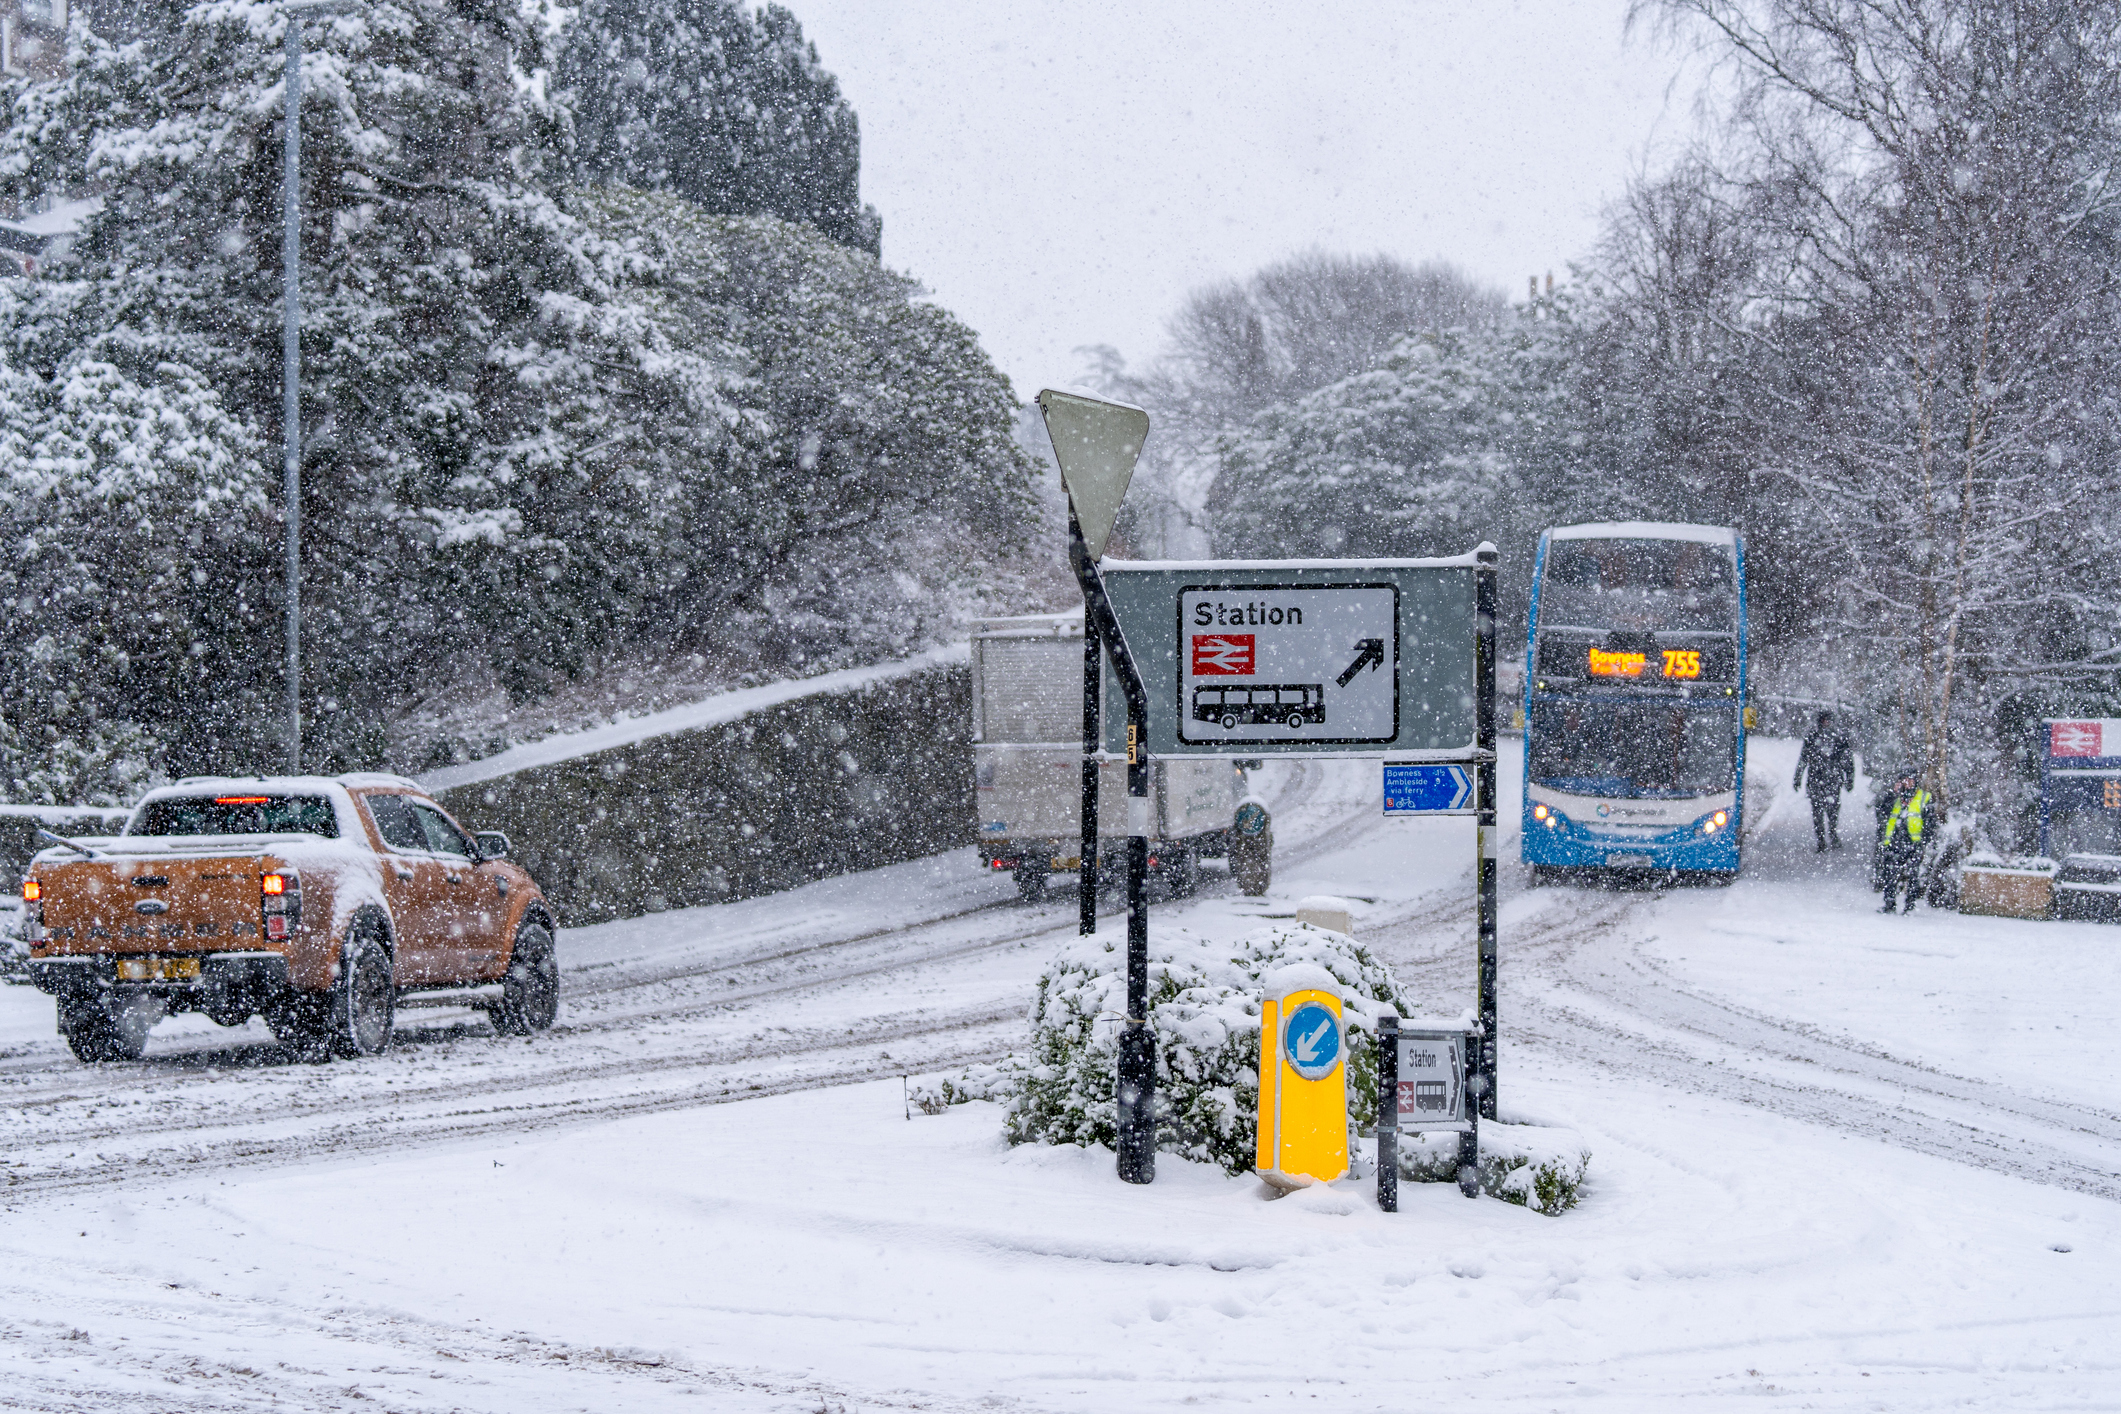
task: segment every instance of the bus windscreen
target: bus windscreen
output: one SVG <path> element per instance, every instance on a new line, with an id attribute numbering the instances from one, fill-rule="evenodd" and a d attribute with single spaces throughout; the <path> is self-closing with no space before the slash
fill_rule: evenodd
<path id="1" fill-rule="evenodd" d="M 1530 778 L 1542 786 L 1574 794 L 1613 798 L 1691 798 L 1733 789 L 1736 713 L 1728 710 L 1703 710 L 1656 702 L 1580 701 L 1535 703 L 1532 708 Z"/>
<path id="2" fill-rule="evenodd" d="M 1555 539 L 1549 546 L 1542 580 L 1540 614 L 1544 624 L 1634 630 L 1731 632 L 1738 614 L 1733 555 L 1729 545 L 1685 540 L 1612 538 L 1608 539 Z"/>

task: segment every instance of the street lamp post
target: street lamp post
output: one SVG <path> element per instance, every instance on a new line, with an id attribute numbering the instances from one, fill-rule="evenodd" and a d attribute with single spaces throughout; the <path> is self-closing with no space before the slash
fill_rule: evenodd
<path id="1" fill-rule="evenodd" d="M 299 379 L 300 375 L 300 236 L 299 232 L 300 180 L 301 17 L 313 13 L 328 13 L 353 7 L 359 0 L 290 0 L 285 6 L 285 105 L 283 181 L 283 508 L 285 528 L 286 771 L 298 775 L 302 766 L 301 676 L 300 515 L 301 450 Z"/>
<path id="2" fill-rule="evenodd" d="M 286 768 L 288 775 L 300 774 L 302 759 L 302 729 L 300 703 L 300 561 L 299 557 L 301 444 L 299 394 L 300 361 L 299 254 L 299 185 L 301 53 L 301 12 L 308 7 L 291 3 L 286 7 L 283 208 L 283 492 L 286 569 Z"/>

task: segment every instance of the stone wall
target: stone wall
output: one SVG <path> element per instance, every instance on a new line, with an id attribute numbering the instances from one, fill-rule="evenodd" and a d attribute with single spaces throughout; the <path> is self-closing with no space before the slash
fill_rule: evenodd
<path id="1" fill-rule="evenodd" d="M 874 868 L 971 844 L 976 838 L 970 740 L 970 671 L 964 661 L 931 665 L 850 689 L 797 697 L 714 725 L 683 730 L 441 791 L 436 798 L 469 828 L 506 831 L 515 859 L 533 874 L 565 924 L 575 925 L 764 894 L 832 875 Z"/>

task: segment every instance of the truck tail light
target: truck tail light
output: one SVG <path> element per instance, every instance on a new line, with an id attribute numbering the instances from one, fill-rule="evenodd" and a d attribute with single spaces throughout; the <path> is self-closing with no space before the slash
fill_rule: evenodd
<path id="1" fill-rule="evenodd" d="M 261 904 L 266 936 L 273 939 L 285 939 L 293 928 L 300 925 L 302 907 L 300 877 L 292 871 L 264 873 L 261 877 Z"/>
<path id="2" fill-rule="evenodd" d="M 38 903 L 41 899 L 41 882 L 34 878 L 24 879 L 22 886 L 22 897 L 26 903 Z"/>

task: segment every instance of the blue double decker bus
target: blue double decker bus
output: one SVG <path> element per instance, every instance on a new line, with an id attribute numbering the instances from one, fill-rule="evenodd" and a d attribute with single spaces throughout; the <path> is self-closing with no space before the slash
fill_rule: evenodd
<path id="1" fill-rule="evenodd" d="M 1592 876 L 1730 882 L 1740 866 L 1745 742 L 1746 636 L 1743 544 L 1731 529 L 1672 523 L 1603 523 L 1549 529 L 1541 535 L 1531 604 L 1526 675 L 1522 855 L 1538 883 Z"/>

